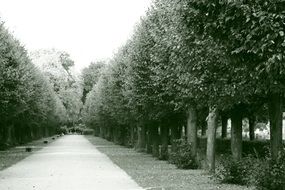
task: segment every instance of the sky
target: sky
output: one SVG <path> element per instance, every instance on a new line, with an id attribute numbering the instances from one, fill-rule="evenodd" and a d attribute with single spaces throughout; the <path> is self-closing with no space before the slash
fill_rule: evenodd
<path id="1" fill-rule="evenodd" d="M 133 31 L 135 24 L 139 22 L 140 18 L 151 4 L 151 0 L 0 0 L 0 17 L 10 31 L 26 48 L 30 52 L 34 50 L 54 48 L 68 52 L 75 63 L 76 70 L 79 71 L 93 61 L 102 60 L 111 58 L 114 52 L 127 41 L 130 37 Z"/>

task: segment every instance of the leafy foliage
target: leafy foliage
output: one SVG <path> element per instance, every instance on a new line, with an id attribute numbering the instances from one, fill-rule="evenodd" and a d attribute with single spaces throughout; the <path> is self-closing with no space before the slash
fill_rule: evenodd
<path id="1" fill-rule="evenodd" d="M 222 183 L 236 184 L 243 185 L 252 185 L 254 182 L 259 170 L 258 168 L 263 162 L 249 155 L 246 157 L 242 158 L 242 160 L 235 161 L 230 155 L 222 155 L 220 159 L 220 163 L 217 169 L 215 174 L 213 176 L 215 179 Z"/>
<path id="2" fill-rule="evenodd" d="M 105 62 L 101 61 L 93 63 L 92 63 L 87 67 L 89 68 L 84 68 L 82 72 L 83 88 L 83 98 L 82 96 L 83 102 L 85 102 L 86 96 L 92 89 L 93 86 L 98 82 L 100 75 L 100 74 L 102 70 L 105 66 Z"/>
<path id="3" fill-rule="evenodd" d="M 80 118 L 80 110 L 82 107 L 81 96 L 82 98 L 82 89 L 80 84 L 79 79 L 73 70 L 73 66 L 74 64 L 67 53 L 53 49 L 47 49 L 45 50 L 38 50 L 31 53 L 31 57 L 34 63 L 43 73 L 53 87 L 53 89 L 56 93 L 63 105 L 66 112 L 66 122 L 70 125 L 74 125 Z"/>
<path id="4" fill-rule="evenodd" d="M 195 156 L 192 155 L 191 150 L 191 146 L 187 141 L 183 139 L 175 140 L 175 141 L 173 146 L 175 147 L 171 152 L 169 156 L 169 162 L 176 165 L 178 168 L 185 169 L 197 169 L 199 165 L 195 157 Z"/>
<path id="5" fill-rule="evenodd" d="M 283 150 L 279 155 L 277 159 L 275 160 L 269 157 L 267 159 L 265 163 L 260 166 L 258 170 L 258 174 L 256 177 L 256 185 L 258 190 L 284 190 L 285 188 L 285 150 Z"/>
<path id="6" fill-rule="evenodd" d="M 214 106 L 225 113 L 230 113 L 240 107 L 243 115 L 258 115 L 260 120 L 268 120 L 268 115 L 260 112 L 273 111 L 266 107 L 271 95 L 277 93 L 284 99 L 284 39 L 284 2 L 280 0 L 275 1 L 267 0 L 242 1 L 216 0 L 156 0 L 136 27 L 133 35 L 127 42 L 113 57 L 108 65 L 100 74 L 98 81 L 87 96 L 83 111 L 85 124 L 96 128 L 100 128 L 100 132 L 115 136 L 117 130 L 123 132 L 136 126 L 144 125 L 149 128 L 154 125 L 163 126 L 164 122 L 170 125 L 181 126 L 185 124 L 187 108 L 196 106 L 200 114 L 210 106 Z M 235 182 L 248 183 L 242 178 L 246 169 L 242 163 L 229 161 L 225 163 L 223 170 L 226 174 L 225 181 Z M 179 156 L 182 166 L 189 154 Z M 204 121 L 199 114 L 198 119 Z M 185 152 L 189 151 L 185 145 Z"/>
<path id="7" fill-rule="evenodd" d="M 54 91 L 51 85 L 47 79 L 32 63 L 25 49 L 9 32 L 1 22 L 0 27 L 0 127 L 0 144 L 12 144 L 25 142 L 32 139 L 51 134 L 55 131 L 55 128 L 65 122 L 66 111 L 62 103 Z"/>

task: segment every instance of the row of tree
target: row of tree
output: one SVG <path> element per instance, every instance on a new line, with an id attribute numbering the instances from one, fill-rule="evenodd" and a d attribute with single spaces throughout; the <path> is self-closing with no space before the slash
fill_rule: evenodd
<path id="1" fill-rule="evenodd" d="M 20 42 L 14 38 L 11 34 L 5 27 L 3 23 L 0 24 L 0 144 L 2 149 L 8 146 L 26 142 L 35 139 L 55 134 L 59 126 L 67 123 L 68 115 L 67 109 L 63 102 L 54 89 L 55 88 L 48 78 L 34 65 L 29 57 L 27 52 Z"/>
<path id="2" fill-rule="evenodd" d="M 197 156 L 197 130 L 201 129 L 203 134 L 207 130 L 207 161 L 210 171 L 215 169 L 215 143 L 217 123 L 220 117 L 224 127 L 228 117 L 231 118 L 231 147 L 233 158 L 238 161 L 242 156 L 242 120 L 245 116 L 250 120 L 251 137 L 255 117 L 262 115 L 270 121 L 270 129 L 271 151 L 272 157 L 276 158 L 282 147 L 282 116 L 285 87 L 285 77 L 284 50 L 285 46 L 284 1 L 280 0 L 255 0 L 251 1 L 209 0 L 156 0 L 137 26 L 133 35 L 130 39 L 114 56 L 110 62 L 100 73 L 93 87 L 87 95 L 85 104 L 82 112 L 84 121 L 87 125 L 94 128 L 96 133 L 106 138 L 122 144 L 135 144 L 137 149 L 151 151 L 155 157 L 159 155 L 159 144 L 162 145 L 160 156 L 166 159 L 170 135 L 172 140 L 180 138 L 182 130 L 192 148 L 192 156 Z M 227 128 L 223 127 L 223 137 L 226 133 Z M 265 109 L 269 114 L 261 114 Z"/>

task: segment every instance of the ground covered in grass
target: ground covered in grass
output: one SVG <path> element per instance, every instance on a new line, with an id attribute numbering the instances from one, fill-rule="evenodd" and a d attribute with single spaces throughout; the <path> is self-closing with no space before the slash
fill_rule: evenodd
<path id="1" fill-rule="evenodd" d="M 242 186 L 231 185 L 223 184 L 219 184 L 210 179 L 210 176 L 203 170 L 182 170 L 178 169 L 174 166 L 165 161 L 158 160 L 149 155 L 145 153 L 139 153 L 132 149 L 126 148 L 122 146 L 116 145 L 103 139 L 97 137 L 89 136 L 85 136 L 91 143 L 95 145 L 98 150 L 105 154 L 116 164 L 132 177 L 138 184 L 144 188 L 154 190 L 212 190 L 249 190 L 254 188 L 249 188 Z"/>
<path id="2" fill-rule="evenodd" d="M 48 143 L 55 141 L 52 138 L 56 139 L 57 137 L 55 136 L 53 137 L 44 138 L 37 140 L 33 141 L 29 143 L 19 146 L 14 147 L 3 151 L 0 151 L 0 171 L 6 168 L 11 166 L 16 163 L 22 160 L 42 148 L 48 144 L 43 143 L 45 142 L 43 141 L 48 141 Z M 32 151 L 30 152 L 26 152 L 26 147 L 31 147 L 32 149 Z"/>

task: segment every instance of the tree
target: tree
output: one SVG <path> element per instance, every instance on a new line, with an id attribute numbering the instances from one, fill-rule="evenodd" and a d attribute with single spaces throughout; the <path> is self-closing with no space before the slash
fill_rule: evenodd
<path id="1" fill-rule="evenodd" d="M 87 95 L 91 90 L 94 85 L 98 82 L 102 69 L 104 69 L 106 63 L 103 61 L 100 61 L 96 62 L 92 62 L 88 67 L 83 69 L 82 73 L 83 87 L 83 91 L 82 102 L 85 103 L 85 100 Z"/>
<path id="2" fill-rule="evenodd" d="M 1 148 L 4 148 L 8 145 L 14 145 L 18 143 L 23 143 L 38 138 L 54 134 L 57 127 L 65 121 L 65 110 L 62 109 L 62 105 L 49 82 L 37 68 L 32 63 L 25 49 L 9 32 L 1 22 L 0 27 L 0 79 L 0 128 L 1 132 L 0 139 Z"/>
<path id="3" fill-rule="evenodd" d="M 188 6 L 195 14 L 192 20 L 198 21 L 202 24 L 196 28 L 203 34 L 212 36 L 216 41 L 227 49 L 227 54 L 231 61 L 235 66 L 235 71 L 241 75 L 237 78 L 242 85 L 249 81 L 247 90 L 251 96 L 266 97 L 269 110 L 271 141 L 271 151 L 273 158 L 276 158 L 282 146 L 282 101 L 284 97 L 284 65 L 283 61 L 284 43 L 284 24 L 283 22 L 284 14 L 283 10 L 284 2 L 280 0 L 276 1 L 216 1 L 212 0 L 206 1 L 198 1 L 194 0 L 188 2 Z M 241 102 L 246 102 L 246 99 L 239 97 Z M 246 72 L 241 72 L 243 70 Z"/>
<path id="4" fill-rule="evenodd" d="M 54 49 L 48 49 L 44 50 L 38 50 L 31 53 L 31 57 L 34 63 L 44 74 L 52 85 L 54 90 L 60 99 L 64 106 L 66 110 L 67 116 L 67 122 L 69 126 L 74 125 L 79 120 L 80 116 L 80 111 L 82 108 L 82 104 L 81 100 L 82 94 L 82 90 L 78 76 L 74 73 L 73 67 L 74 63 L 69 57 L 68 53 Z"/>
<path id="5" fill-rule="evenodd" d="M 216 133 L 218 117 L 218 112 L 217 108 L 213 107 L 212 106 L 209 110 L 209 114 L 207 119 L 208 127 L 208 132 L 207 137 L 208 135 L 207 142 L 207 154 L 206 152 L 208 168 L 210 171 L 211 172 L 215 172 L 215 146 L 216 142 L 215 141 L 216 137 Z"/>
<path id="6" fill-rule="evenodd" d="M 70 67 L 74 66 L 74 61 L 70 59 L 70 55 L 68 53 L 64 52 L 62 52 L 59 57 L 60 62 L 63 68 L 68 72 L 70 68 Z"/>

